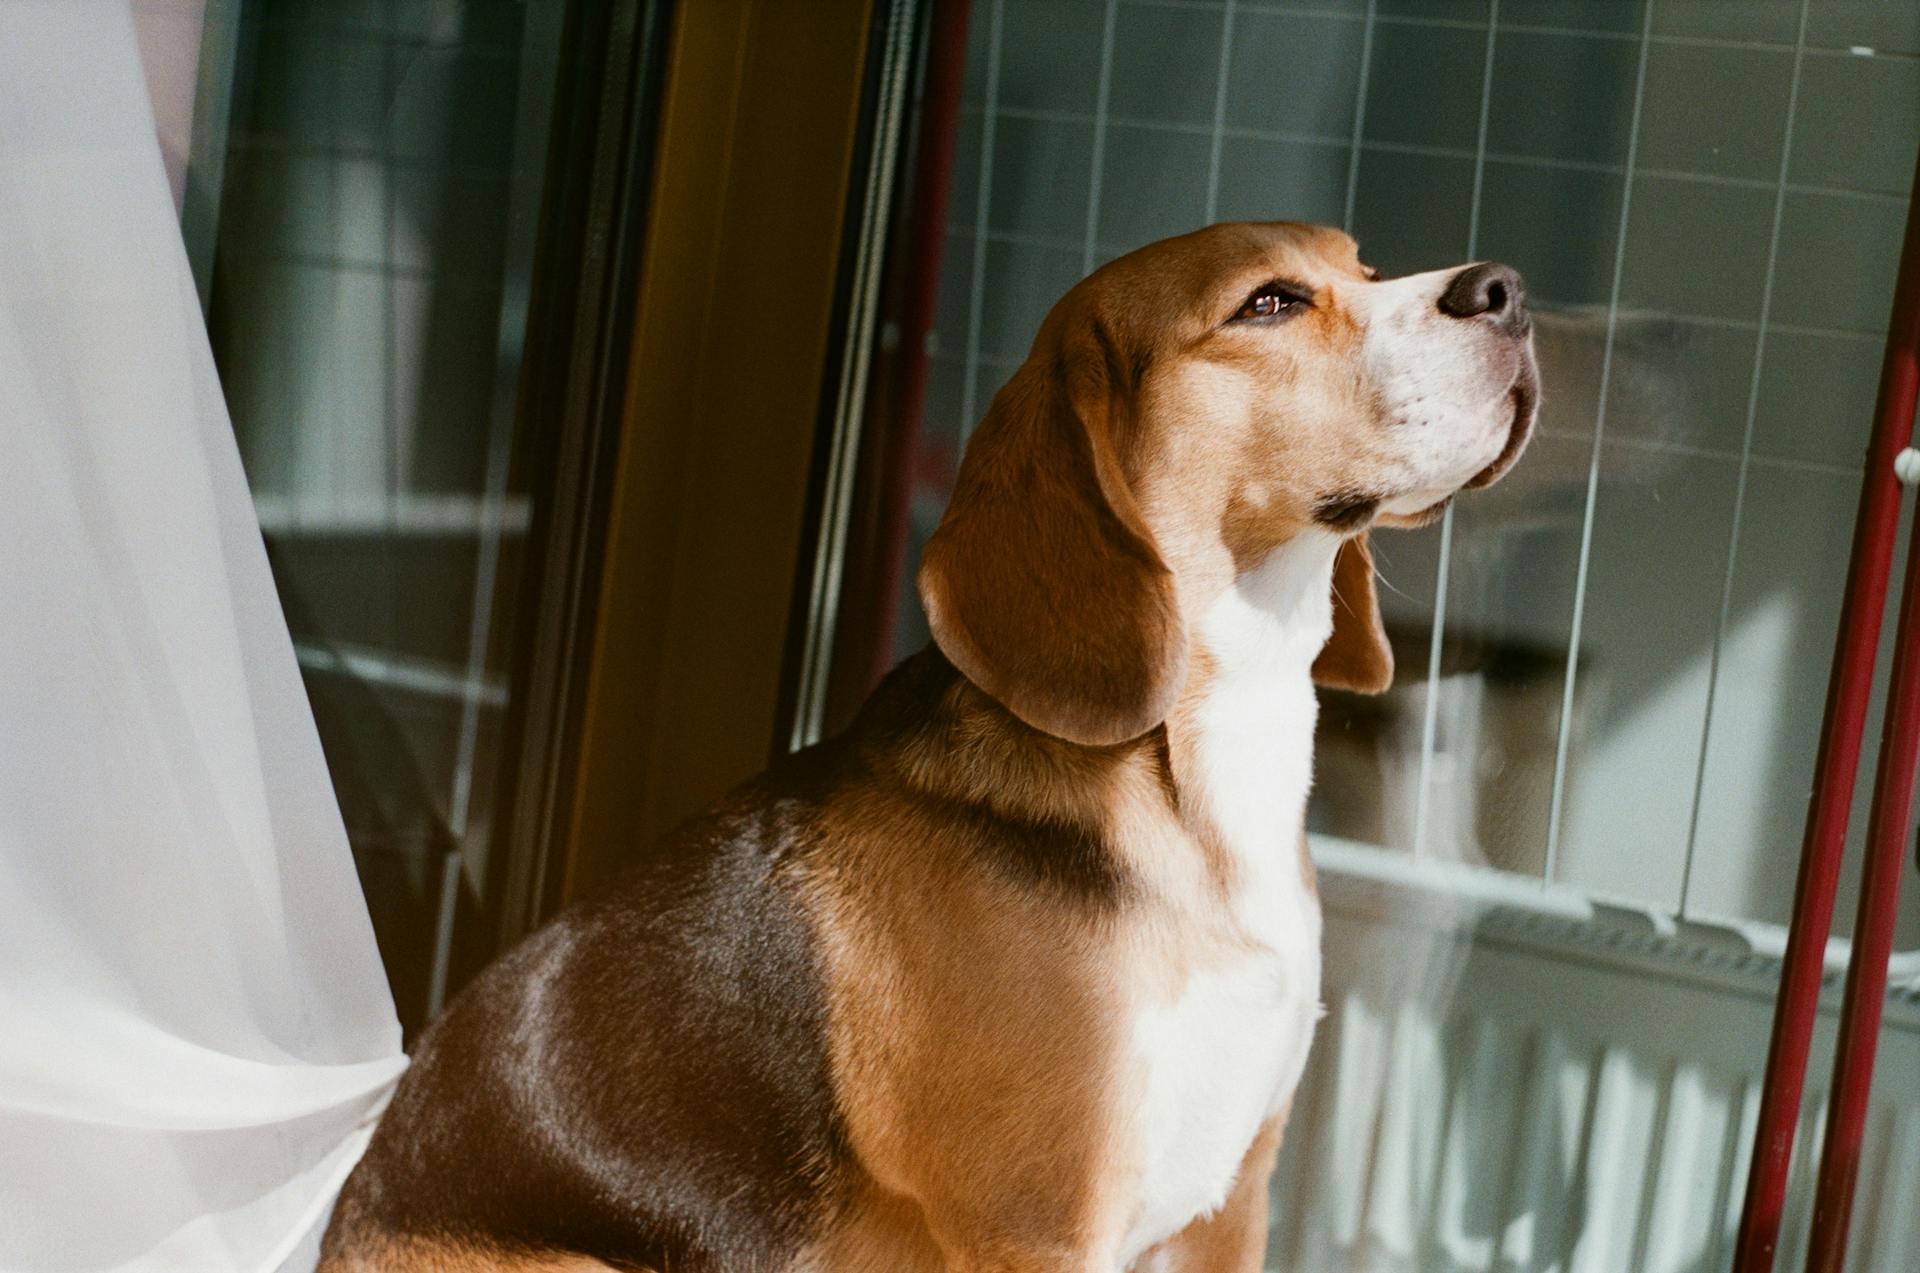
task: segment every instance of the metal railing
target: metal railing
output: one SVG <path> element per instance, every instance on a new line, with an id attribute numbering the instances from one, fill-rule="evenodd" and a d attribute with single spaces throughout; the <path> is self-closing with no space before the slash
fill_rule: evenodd
<path id="1" fill-rule="evenodd" d="M 1920 384 L 1920 176 L 1909 211 L 1824 721 L 1735 1262 L 1734 1273 L 1766 1273 L 1773 1268 L 1813 1027 L 1819 1004 L 1823 952 L 1830 927 L 1887 597 L 1901 503 L 1901 473 L 1913 470 L 1909 451 Z M 1920 545 L 1919 532 L 1908 554 L 1868 837 L 1868 851 L 1847 980 L 1815 1205 L 1807 1273 L 1838 1273 L 1843 1266 L 1874 1065 L 1920 746 Z"/>

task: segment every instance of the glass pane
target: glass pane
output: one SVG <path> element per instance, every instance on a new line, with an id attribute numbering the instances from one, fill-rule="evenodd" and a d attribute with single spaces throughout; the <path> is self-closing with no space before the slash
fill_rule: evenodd
<path id="1" fill-rule="evenodd" d="M 278 582 L 403 1020 L 417 1025 L 443 978 L 453 896 L 479 889 L 485 874 L 511 659 L 498 604 L 514 593 L 531 507 L 511 460 L 522 440 L 514 414 L 535 218 L 541 189 L 560 6 L 463 2 L 250 0 L 240 6 L 208 309 L 214 347 Z"/>
<path id="2" fill-rule="evenodd" d="M 1296 1269 L 1702 1270 L 1725 1267 L 1738 1210 L 1865 442 L 1920 120 L 1920 8 L 1859 3 L 1563 0 L 1316 0 L 1312 3 L 984 0 L 976 6 L 912 509 L 911 556 L 938 522 L 966 436 L 1058 295 L 1101 260 L 1213 219 L 1303 219 L 1345 225 L 1390 274 L 1483 258 L 1510 261 L 1530 280 L 1546 395 L 1540 433 L 1514 474 L 1425 531 L 1374 537 L 1398 683 L 1378 699 L 1324 693 L 1310 829 L 1322 871 L 1327 1009 L 1281 1160 L 1269 1267 Z M 1899 1183 L 1920 1165 L 1920 1011 L 1907 988 L 1892 995 L 1854 1248 L 1863 1268 L 1920 1268 L 1920 1240 Z M 1801 1151 L 1782 1262 L 1802 1260 L 1810 1153 Z M 1870 773 L 1862 783 L 1837 926 L 1849 925 Z M 899 592 L 901 657 L 928 638 L 916 598 Z M 1920 897 L 1907 889 L 1900 944 L 1920 952 Z M 1920 971 L 1919 953 L 1897 957 L 1896 983 Z"/>

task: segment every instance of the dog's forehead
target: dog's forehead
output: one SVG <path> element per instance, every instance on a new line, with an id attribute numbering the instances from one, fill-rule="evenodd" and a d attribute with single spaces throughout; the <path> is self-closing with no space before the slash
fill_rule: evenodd
<path id="1" fill-rule="evenodd" d="M 1357 243 L 1349 234 L 1337 228 L 1303 223 L 1279 222 L 1271 223 L 1228 223 L 1202 232 L 1217 244 L 1225 268 L 1266 266 L 1285 272 L 1306 273 L 1349 272 L 1359 269 Z"/>
<path id="2" fill-rule="evenodd" d="M 1086 280 L 1083 286 L 1110 304 L 1116 301 L 1158 308 L 1170 303 L 1214 303 L 1220 293 L 1280 278 L 1315 285 L 1336 277 L 1357 275 L 1361 271 L 1355 240 L 1337 228 L 1290 222 L 1221 223 L 1192 233 L 1150 244 L 1109 263 Z"/>

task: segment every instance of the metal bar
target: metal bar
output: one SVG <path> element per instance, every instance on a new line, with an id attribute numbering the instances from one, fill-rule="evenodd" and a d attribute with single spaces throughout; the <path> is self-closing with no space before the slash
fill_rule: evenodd
<path id="1" fill-rule="evenodd" d="M 1920 196 L 1910 206 L 1872 436 L 1869 445 L 1794 900 L 1733 1273 L 1768 1273 L 1773 1267 L 1812 1032 L 1820 993 L 1823 963 L 1872 684 L 1899 514 L 1900 492 L 1894 461 L 1910 439 L 1917 384 L 1913 349 L 1920 332 Z"/>
<path id="2" fill-rule="evenodd" d="M 857 141 L 861 174 L 850 198 L 844 252 L 848 258 L 844 298 L 834 302 L 844 327 L 822 455 L 818 460 L 819 508 L 811 568 L 801 582 L 797 673 L 791 726 L 783 743 L 776 737 L 773 759 L 817 742 L 825 733 L 847 556 L 875 351 L 880 344 L 882 285 L 895 201 L 895 174 L 910 107 L 908 92 L 914 71 L 915 0 L 881 0 L 873 6 L 878 44 L 868 74 L 875 81 L 863 109 L 865 141 Z"/>
<path id="3" fill-rule="evenodd" d="M 1359 73 L 1357 78 L 1354 121 L 1348 141 L 1349 147 L 1342 226 L 1350 233 L 1354 230 L 1357 202 L 1358 179 L 1363 150 L 1364 129 L 1369 86 L 1373 40 L 1376 26 L 1378 0 L 1367 0 L 1362 33 Z"/>
<path id="4" fill-rule="evenodd" d="M 1896 920 L 1899 890 L 1906 859 L 1906 833 L 1913 804 L 1916 770 L 1920 768 L 1920 523 L 1916 523 L 1904 573 L 1887 707 L 1870 816 L 1867 851 L 1833 1073 L 1832 1089 L 1816 1192 L 1807 1269 L 1810 1273 L 1840 1273 L 1845 1259 L 1853 1198 L 1857 1181 Z M 1911 435 L 1920 380 L 1920 180 L 1917 176 L 1878 407 L 1888 431 L 1905 443 Z M 1884 466 L 1898 481 L 1898 455 Z"/>
<path id="5" fill-rule="evenodd" d="M 1706 694 L 1695 764 L 1694 785 L 1689 813 L 1678 912 L 1681 919 L 1691 915 L 1692 890 L 1716 712 L 1720 706 L 1719 694 L 1741 558 L 1740 549 L 1752 473 L 1754 440 L 1767 364 L 1768 342 L 1773 314 L 1790 174 L 1794 157 L 1794 130 L 1806 59 L 1806 38 L 1813 0 L 1801 0 L 1785 113 L 1787 122 L 1778 166 L 1772 218 L 1737 473 L 1719 610 L 1709 657 Z"/>
<path id="6" fill-rule="evenodd" d="M 1093 124 L 1094 128 L 1090 160 L 1090 182 L 1083 241 L 1082 274 L 1090 274 L 1098 262 L 1099 232 L 1099 215 L 1103 190 L 1105 151 L 1114 67 L 1114 51 L 1118 18 L 1118 0 L 1107 0 L 1105 12 Z"/>
<path id="7" fill-rule="evenodd" d="M 882 479 L 875 567 L 884 581 L 873 621 L 877 632 L 863 676 L 862 693 L 878 683 L 895 658 L 898 613 L 910 532 L 910 502 L 929 387 L 931 361 L 928 344 L 936 325 L 938 292 L 949 224 L 949 208 L 962 106 L 971 0 L 936 0 L 931 11 L 905 264 L 909 272 L 902 338 L 902 373 L 890 420 L 897 441 Z"/>
<path id="8" fill-rule="evenodd" d="M 1442 676 L 1451 586 L 1451 557 L 1454 539 L 1455 505 L 1448 501 L 1441 520 L 1421 732 L 1410 851 L 1413 858 L 1422 859 L 1428 852 L 1434 762 L 1437 746 L 1441 699 L 1445 691 Z M 1478 261 L 1482 210 L 1497 49 L 1497 37 L 1501 21 L 1499 0 L 1492 0 L 1488 9 L 1468 227 L 1464 258 L 1468 262 Z M 1454 854 L 1466 846 L 1448 843 L 1441 848 L 1442 855 Z"/>
<path id="9" fill-rule="evenodd" d="M 981 364 L 988 246 L 990 236 L 996 125 L 999 108 L 999 84 L 1006 0 L 993 0 L 988 14 L 987 54 L 982 109 L 981 146 L 974 214 L 974 254 L 971 268 L 961 416 L 962 440 L 969 436 L 982 411 L 977 401 L 977 380 Z"/>
<path id="10" fill-rule="evenodd" d="M 1601 354 L 1599 380 L 1583 509 L 1566 663 L 1559 714 L 1542 877 L 1543 885 L 1555 882 L 1558 872 L 1560 839 L 1566 803 L 1574 718 L 1594 533 L 1597 524 L 1603 447 L 1606 440 L 1630 230 L 1636 186 L 1649 65 L 1654 36 L 1655 7 L 1650 0 L 1643 9 L 1630 116 L 1621 203 L 1619 210 Z"/>

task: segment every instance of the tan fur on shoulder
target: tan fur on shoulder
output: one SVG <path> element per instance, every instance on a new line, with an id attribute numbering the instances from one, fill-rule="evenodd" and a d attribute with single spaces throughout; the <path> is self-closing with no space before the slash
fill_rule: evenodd
<path id="1" fill-rule="evenodd" d="M 850 1143 L 878 1195 L 914 1199 L 918 1222 L 952 1268 L 1054 1268 L 1062 1251 L 1097 1249 L 1119 1223 L 1109 1164 L 1120 1160 L 1126 1075 L 1117 1068 L 1123 987 L 1112 974 L 1110 937 L 1098 917 L 1064 913 L 1056 899 L 1012 879 L 979 872 L 965 826 L 937 816 L 943 796 L 979 784 L 988 775 L 963 771 L 907 793 L 879 783 L 835 810 L 829 833 L 844 847 L 810 884 L 829 987 L 830 1047 Z M 960 703 L 936 729 L 977 735 L 1024 728 L 988 703 Z M 1092 792 L 1121 778 L 1110 774 L 1071 786 Z M 1022 783 L 1002 787 L 1000 797 L 1018 811 Z M 1029 788 L 1052 794 L 1058 779 Z M 1001 747 L 982 746 L 981 755 L 1006 754 Z"/>

